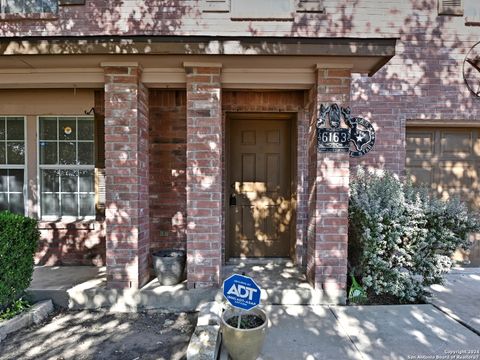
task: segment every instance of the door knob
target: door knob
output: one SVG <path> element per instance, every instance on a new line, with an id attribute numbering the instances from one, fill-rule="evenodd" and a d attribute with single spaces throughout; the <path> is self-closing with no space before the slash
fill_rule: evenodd
<path id="1" fill-rule="evenodd" d="M 229 200 L 229 205 L 231 206 L 235 206 L 237 204 L 236 197 L 234 193 L 232 193 Z"/>

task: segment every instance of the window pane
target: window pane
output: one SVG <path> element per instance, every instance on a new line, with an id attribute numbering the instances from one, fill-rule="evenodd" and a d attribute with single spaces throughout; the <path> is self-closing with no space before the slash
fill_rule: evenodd
<path id="1" fill-rule="evenodd" d="M 5 118 L 0 117 L 0 140 L 5 140 Z"/>
<path id="2" fill-rule="evenodd" d="M 76 123 L 75 118 L 61 118 L 59 121 L 59 127 L 58 132 L 59 136 L 59 140 L 76 140 Z"/>
<path id="3" fill-rule="evenodd" d="M 80 192 L 94 192 L 94 171 L 92 170 L 82 170 L 79 175 L 80 177 Z"/>
<path id="4" fill-rule="evenodd" d="M 78 203 L 78 199 L 77 194 L 62 194 L 62 212 L 61 210 L 62 215 L 67 216 L 78 216 L 78 208 L 77 210 Z"/>
<path id="5" fill-rule="evenodd" d="M 24 164 L 24 154 L 25 150 L 24 143 L 16 142 L 7 142 L 7 164 Z"/>
<path id="6" fill-rule="evenodd" d="M 10 211 L 20 214 L 24 214 L 25 213 L 24 204 L 24 199 L 23 194 L 10 194 Z"/>
<path id="7" fill-rule="evenodd" d="M 94 140 L 94 123 L 93 119 L 79 119 L 78 122 L 78 140 Z"/>
<path id="8" fill-rule="evenodd" d="M 43 12 L 48 13 L 56 13 L 58 10 L 58 4 L 57 0 L 43 0 Z"/>
<path id="9" fill-rule="evenodd" d="M 94 170 L 76 170 L 77 164 L 94 166 L 95 161 L 94 134 L 94 118 L 66 116 L 62 117 L 42 117 L 39 124 L 40 132 L 40 165 L 72 165 L 72 166 L 61 166 L 67 169 L 41 169 L 42 186 L 41 190 L 42 210 L 42 215 L 69 216 L 95 216 L 95 185 Z"/>
<path id="10" fill-rule="evenodd" d="M 5 164 L 6 162 L 6 157 L 5 142 L 1 141 L 0 142 L 0 164 Z"/>
<path id="11" fill-rule="evenodd" d="M 9 191 L 12 192 L 18 192 L 23 193 L 24 177 L 24 170 L 17 169 L 13 170 L 9 170 Z"/>
<path id="12" fill-rule="evenodd" d="M 60 143 L 59 144 L 59 163 L 64 165 L 71 164 L 75 164 L 76 162 L 76 149 L 75 142 L 62 142 Z"/>
<path id="13" fill-rule="evenodd" d="M 95 197 L 93 194 L 89 195 L 82 194 L 84 195 L 80 195 L 80 216 L 94 216 L 95 214 Z"/>
<path id="14" fill-rule="evenodd" d="M 42 192 L 58 192 L 59 190 L 59 171 L 57 170 L 42 170 Z"/>
<path id="15" fill-rule="evenodd" d="M 78 191 L 77 184 L 78 176 L 78 172 L 74 170 L 62 170 L 61 173 L 61 191 L 64 192 L 76 192 Z"/>
<path id="16" fill-rule="evenodd" d="M 42 194 L 41 198 L 42 202 L 41 200 L 42 215 L 49 216 L 54 215 L 58 216 L 59 214 L 59 199 L 58 194 Z"/>
<path id="17" fill-rule="evenodd" d="M 7 192 L 8 190 L 8 170 L 4 169 L 0 169 L 0 192 Z"/>
<path id="18" fill-rule="evenodd" d="M 468 17 L 480 17 L 480 5 L 478 2 L 478 0 L 465 0 L 464 4 L 465 8 L 464 14 Z"/>
<path id="19" fill-rule="evenodd" d="M 58 0 L 5 0 L 6 5 L 4 11 L 6 13 L 42 13 L 51 12 L 56 13 L 58 9 Z"/>
<path id="20" fill-rule="evenodd" d="M 94 146 L 93 142 L 79 142 L 78 145 L 78 158 L 79 164 L 94 165 Z"/>
<path id="21" fill-rule="evenodd" d="M 8 119 L 7 120 L 7 140 L 24 140 L 24 123 L 23 119 L 15 118 L 10 118 Z"/>
<path id="22" fill-rule="evenodd" d="M 24 0 L 5 0 L 6 5 L 5 8 L 5 13 L 22 13 L 24 10 Z"/>
<path id="23" fill-rule="evenodd" d="M 41 0 L 24 0 L 25 6 L 25 13 L 40 13 L 42 8 L 41 5 Z"/>
<path id="24" fill-rule="evenodd" d="M 1 193 L 0 191 L 0 211 L 8 210 L 8 197 L 6 193 Z"/>
<path id="25" fill-rule="evenodd" d="M 57 123 L 56 118 L 40 118 L 40 140 L 57 140 Z"/>
<path id="26" fill-rule="evenodd" d="M 40 164 L 57 164 L 57 143 L 55 142 L 41 142 L 40 145 Z"/>

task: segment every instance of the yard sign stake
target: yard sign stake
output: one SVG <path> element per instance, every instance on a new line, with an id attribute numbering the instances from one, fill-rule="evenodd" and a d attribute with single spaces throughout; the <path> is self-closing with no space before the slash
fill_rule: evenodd
<path id="1" fill-rule="evenodd" d="M 252 309 L 260 304 L 261 290 L 252 278 L 242 275 L 234 274 L 225 280 L 223 284 L 223 294 L 224 296 L 230 304 L 230 305 L 243 311 Z M 240 329 L 242 312 L 239 313 L 237 327 Z"/>

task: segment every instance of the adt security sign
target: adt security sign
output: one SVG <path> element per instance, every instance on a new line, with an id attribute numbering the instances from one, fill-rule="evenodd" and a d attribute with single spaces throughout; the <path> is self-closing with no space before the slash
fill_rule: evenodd
<path id="1" fill-rule="evenodd" d="M 246 276 L 235 274 L 226 279 L 223 284 L 223 294 L 232 306 L 245 310 L 249 310 L 259 305 L 261 294 L 261 290 L 254 281 L 254 280 Z"/>

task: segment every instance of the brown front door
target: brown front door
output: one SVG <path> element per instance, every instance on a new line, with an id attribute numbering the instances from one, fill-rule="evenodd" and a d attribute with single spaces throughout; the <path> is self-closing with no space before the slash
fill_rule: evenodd
<path id="1" fill-rule="evenodd" d="M 229 170 L 229 212 L 229 248 L 231 257 L 288 257 L 290 245 L 290 228 L 293 221 L 293 205 L 291 199 L 291 168 L 290 121 L 285 119 L 280 120 L 232 119 L 230 123 L 230 149 L 228 166 Z"/>

